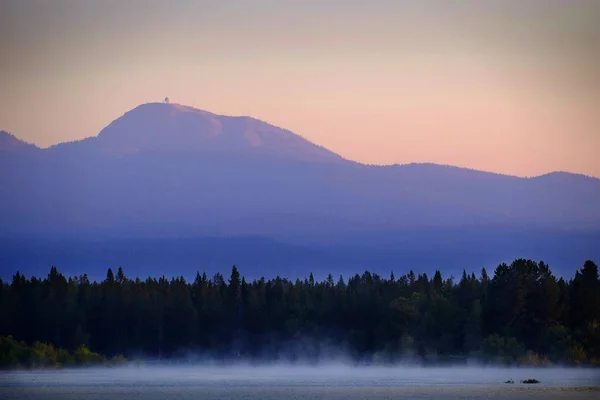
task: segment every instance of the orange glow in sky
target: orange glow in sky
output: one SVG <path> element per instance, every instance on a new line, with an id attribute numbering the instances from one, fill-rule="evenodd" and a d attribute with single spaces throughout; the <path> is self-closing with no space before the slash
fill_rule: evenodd
<path id="1" fill-rule="evenodd" d="M 107 124 L 138 104 L 160 101 L 167 95 L 171 101 L 225 115 L 249 115 L 291 130 L 350 159 L 373 164 L 432 162 L 525 176 L 560 170 L 600 176 L 600 23 L 600 2 L 586 0 L 560 1 L 556 0 L 484 2 L 410 1 L 266 1 L 205 1 L 107 0 L 103 2 L 22 0 L 0 4 L 0 128 L 41 146 L 96 135 Z"/>

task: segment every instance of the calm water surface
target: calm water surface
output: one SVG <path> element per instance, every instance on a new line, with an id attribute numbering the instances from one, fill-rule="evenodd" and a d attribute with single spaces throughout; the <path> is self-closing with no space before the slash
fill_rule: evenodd
<path id="1" fill-rule="evenodd" d="M 384 368 L 371 367 L 355 368 L 341 366 L 303 367 L 276 366 L 267 367 L 128 367 L 113 369 L 69 370 L 34 372 L 13 372 L 0 374 L 0 399 L 76 399 L 95 400 L 120 398 L 127 399 L 244 399 L 248 400 L 275 399 L 471 399 L 485 398 L 508 399 L 600 399 L 600 370 L 595 369 L 531 368 L 514 369 L 461 367 L 449 368 L 396 367 Z M 520 379 L 536 378 L 542 383 L 535 385 L 520 384 Z M 502 383 L 510 379 L 515 380 L 515 385 Z"/>

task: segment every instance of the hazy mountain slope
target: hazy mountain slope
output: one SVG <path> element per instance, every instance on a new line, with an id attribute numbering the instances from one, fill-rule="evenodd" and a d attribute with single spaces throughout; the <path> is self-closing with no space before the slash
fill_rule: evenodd
<path id="1" fill-rule="evenodd" d="M 35 152 L 40 149 L 33 144 L 28 143 L 19 139 L 12 134 L 8 132 L 4 131 L 0 131 L 0 153 L 2 156 L 6 156 L 6 153 L 11 153 L 24 155 L 25 154 L 29 154 Z"/>
<path id="2" fill-rule="evenodd" d="M 249 117 L 240 117 L 222 116 L 176 104 L 148 103 L 137 107 L 111 123 L 99 133 L 97 137 L 85 139 L 81 141 L 60 144 L 49 148 L 51 152 L 62 155 L 77 152 L 82 154 L 87 152 L 121 156 L 143 153 L 214 155 L 224 156 L 255 157 L 267 156 L 314 163 L 320 162 L 333 163 L 345 162 L 342 157 L 326 149 L 312 143 L 291 132 Z"/>
<path id="3" fill-rule="evenodd" d="M 39 233 L 46 232 L 79 234 L 99 231 L 146 236 L 171 234 L 180 235 L 225 233 L 232 234 L 290 235 L 354 230 L 403 229 L 425 227 L 499 226 L 592 229 L 600 226 L 600 180 L 563 173 L 527 179 L 430 164 L 367 166 L 348 161 L 289 132 L 247 117 L 224 117 L 183 106 L 153 103 L 140 106 L 108 125 L 97 137 L 58 145 L 42 151 L 22 152 L 5 159 L 2 177 L 7 194 L 2 201 L 2 232 Z M 18 142 L 9 148 L 24 148 Z"/>
<path id="4" fill-rule="evenodd" d="M 11 223 L 3 226 L 3 230 L 35 231 L 39 229 L 77 232 L 104 228 L 129 235 L 161 235 L 161 228 L 180 235 L 219 233 L 281 235 L 308 233 L 312 230 L 336 232 L 352 229 L 404 229 L 420 227 L 504 226 L 591 229 L 599 226 L 600 184 L 599 180 L 565 182 L 559 185 L 544 180 L 515 178 L 488 174 L 471 176 L 459 170 L 447 177 L 445 167 L 439 167 L 439 177 L 427 166 L 373 167 L 296 163 L 270 159 L 243 160 L 222 157 L 144 153 L 120 158 L 109 156 L 88 157 L 77 162 L 64 156 L 22 165 L 10 173 L 10 192 L 3 200 L 3 218 Z M 290 223 L 292 216 L 302 216 L 301 220 Z"/>
<path id="5" fill-rule="evenodd" d="M 479 237 L 487 240 L 488 256 L 495 259 L 494 242 L 505 254 L 513 254 L 518 242 L 502 245 L 503 235 L 521 238 L 543 248 L 553 242 L 543 238 L 549 234 L 567 238 L 580 233 L 587 234 L 584 249 L 593 253 L 592 238 L 600 229 L 600 179 L 565 173 L 555 173 L 528 179 L 433 164 L 369 166 L 347 160 L 290 132 L 251 118 L 221 116 L 179 105 L 153 103 L 137 107 L 111 123 L 95 137 L 41 149 L 25 143 L 6 133 L 0 133 L 0 236 L 50 238 L 76 237 L 92 240 L 103 238 L 164 238 L 260 235 L 303 245 L 334 246 L 339 250 L 345 246 L 364 246 L 364 254 L 388 254 L 389 260 L 418 248 L 422 255 L 438 247 L 441 258 L 456 251 L 466 257 L 469 240 Z M 440 245 L 449 238 L 457 239 L 455 250 L 451 244 Z M 292 257 L 294 253 L 286 249 L 282 252 Z M 315 251 L 315 260 L 324 257 Z M 466 233 L 474 228 L 478 234 Z M 384 252 L 395 247 L 395 253 Z"/>
<path id="6" fill-rule="evenodd" d="M 210 275 L 218 272 L 228 274 L 232 265 L 237 265 L 247 278 L 274 277 L 278 275 L 293 278 L 304 278 L 312 271 L 318 279 L 325 279 L 329 272 L 336 278 L 342 273 L 345 277 L 368 270 L 387 277 L 392 270 L 398 276 L 411 270 L 431 275 L 438 268 L 448 276 L 460 277 L 463 268 L 478 274 L 483 266 L 491 273 L 500 262 L 509 262 L 520 257 L 542 260 L 549 264 L 555 274 L 569 279 L 586 259 L 600 260 L 600 233 L 570 233 L 515 230 L 466 229 L 462 230 L 424 230 L 400 233 L 380 231 L 377 236 L 346 237 L 335 243 L 290 243 L 259 237 L 243 236 L 227 237 L 98 239 L 73 238 L 69 239 L 28 239 L 6 238 L 0 242 L 0 278 L 8 281 L 17 270 L 27 275 L 46 276 L 51 265 L 56 265 L 69 275 L 88 273 L 93 279 L 104 279 L 107 268 L 124 267 L 128 276 L 184 276 L 188 279 L 193 279 L 197 271 L 205 271 Z"/>

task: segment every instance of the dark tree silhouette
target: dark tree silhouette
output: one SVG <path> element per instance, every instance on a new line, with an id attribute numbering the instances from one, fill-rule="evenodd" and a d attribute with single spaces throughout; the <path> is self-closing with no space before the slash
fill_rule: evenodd
<path id="1" fill-rule="evenodd" d="M 490 278 L 484 269 L 479 277 L 464 270 L 457 284 L 436 271 L 433 278 L 412 272 L 398 277 L 392 273 L 387 279 L 370 272 L 335 281 L 331 274 L 322 282 L 317 282 L 312 274 L 304 280 L 291 281 L 280 277 L 247 282 L 234 265 L 227 281 L 220 273 L 210 278 L 200 272 L 190 284 L 183 277 L 128 279 L 122 267 L 115 274 L 109 268 L 102 282 L 90 282 L 87 275 L 66 278 L 53 266 L 45 278 L 27 278 L 17 272 L 11 282 L 0 282 L 0 359 L 2 366 L 102 362 L 106 357 L 133 356 L 172 358 L 194 351 L 207 356 L 229 359 L 239 357 L 280 357 L 317 359 L 342 353 L 362 362 L 391 362 L 410 355 L 425 360 L 434 357 L 439 360 L 477 356 L 484 360 L 506 362 L 554 362 L 597 363 L 600 356 L 600 281 L 596 264 L 587 260 L 571 281 L 556 278 L 545 263 L 519 259 L 509 265 L 500 264 Z"/>

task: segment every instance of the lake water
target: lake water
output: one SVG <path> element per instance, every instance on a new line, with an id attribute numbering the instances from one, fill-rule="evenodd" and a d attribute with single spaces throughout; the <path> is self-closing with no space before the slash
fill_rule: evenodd
<path id="1" fill-rule="evenodd" d="M 579 368 L 504 368 L 450 367 L 445 368 L 421 367 L 372 367 L 356 368 L 344 366 L 300 367 L 281 366 L 259 367 L 244 366 L 228 367 L 128 367 L 108 369 L 88 369 L 33 372 L 5 372 L 0 375 L 0 399 L 79 399 L 90 400 L 113 399 L 222 399 L 242 400 L 299 399 L 467 399 L 494 398 L 499 399 L 600 399 L 600 370 Z M 520 384 L 521 379 L 535 378 L 542 383 L 532 385 Z M 515 384 L 504 384 L 509 379 L 515 380 Z"/>

